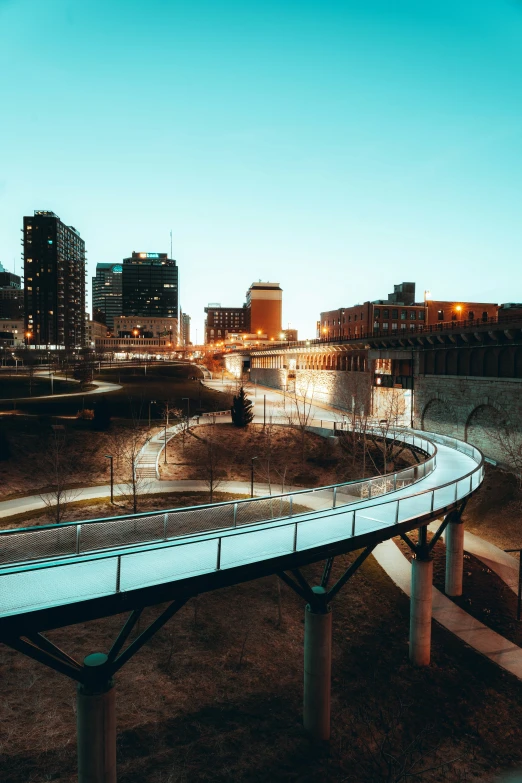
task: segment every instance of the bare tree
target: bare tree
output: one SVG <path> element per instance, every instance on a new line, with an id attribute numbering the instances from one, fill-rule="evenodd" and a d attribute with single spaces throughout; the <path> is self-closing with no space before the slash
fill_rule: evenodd
<path id="1" fill-rule="evenodd" d="M 500 462 L 501 466 L 516 476 L 519 489 L 522 489 L 522 433 L 519 429 L 508 423 L 505 419 L 494 423 L 489 431 L 489 436 L 494 445 L 495 452 L 500 456 Z"/>
<path id="2" fill-rule="evenodd" d="M 226 476 L 226 471 L 221 467 L 223 455 L 223 447 L 218 438 L 216 422 L 212 422 L 204 427 L 204 433 L 199 437 L 202 443 L 201 462 L 202 474 L 209 491 L 209 501 L 213 502 L 215 492 Z"/>
<path id="3" fill-rule="evenodd" d="M 314 390 L 314 386 L 309 380 L 304 386 L 300 386 L 298 392 L 297 389 L 285 396 L 289 402 L 286 406 L 286 417 L 289 425 L 295 427 L 299 433 L 301 462 L 304 466 L 306 451 L 306 437 L 312 418 Z"/>
<path id="4" fill-rule="evenodd" d="M 152 476 L 147 475 L 147 470 L 138 465 L 138 458 L 142 449 L 150 439 L 151 435 L 145 428 L 141 426 L 139 417 L 135 416 L 133 411 L 131 422 L 125 433 L 126 437 L 119 442 L 119 459 L 121 479 L 121 488 L 120 493 L 123 498 L 132 504 L 134 514 L 138 511 L 139 500 L 148 490 Z"/>
<path id="5" fill-rule="evenodd" d="M 367 376 L 362 373 L 347 373 L 346 382 L 336 401 L 339 407 L 343 408 L 345 412 L 339 414 L 341 435 L 339 442 L 344 464 L 352 474 L 359 459 L 362 463 L 362 476 L 365 477 L 368 452 L 368 445 L 367 432 L 369 420 L 370 402 L 370 388 Z"/>
<path id="6" fill-rule="evenodd" d="M 84 443 L 80 446 L 73 443 L 66 430 L 62 425 L 56 425 L 46 440 L 41 452 L 41 458 L 39 462 L 39 474 L 44 484 L 43 489 L 40 496 L 47 509 L 47 514 L 53 522 L 57 523 L 63 522 L 70 503 L 76 499 L 81 491 L 75 484 L 80 481 L 84 483 L 93 465 L 93 449 L 88 449 Z"/>
<path id="7" fill-rule="evenodd" d="M 396 389 L 390 389 L 380 409 L 381 416 L 374 430 L 375 434 L 372 437 L 372 441 L 380 452 L 382 460 L 382 473 L 385 474 L 389 471 L 390 466 L 393 461 L 394 453 L 399 442 L 396 436 L 397 428 L 400 424 L 405 411 L 405 403 L 403 395 Z M 370 454 L 374 467 L 381 473 L 381 468 L 373 459 Z"/>

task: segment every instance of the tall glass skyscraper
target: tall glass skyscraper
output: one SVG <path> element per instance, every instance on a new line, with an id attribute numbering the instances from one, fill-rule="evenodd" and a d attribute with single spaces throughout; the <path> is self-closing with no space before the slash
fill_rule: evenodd
<path id="1" fill-rule="evenodd" d="M 30 336 L 26 339 L 30 346 L 64 346 L 68 348 L 81 347 L 86 344 L 85 295 L 85 242 L 74 227 L 65 225 L 55 213 L 48 211 L 35 211 L 33 216 L 24 216 L 24 229 L 25 329 Z"/>
<path id="2" fill-rule="evenodd" d="M 133 316 L 171 318 L 178 319 L 178 268 L 175 260 L 168 258 L 166 253 L 155 253 L 133 252 L 131 257 L 123 259 L 122 268 L 122 288 L 123 316 Z"/>
<path id="3" fill-rule="evenodd" d="M 93 290 L 92 302 L 93 306 L 93 320 L 103 319 L 108 329 L 112 332 L 114 329 L 114 319 L 122 315 L 122 264 L 104 263 L 98 263 L 96 267 L 96 275 L 92 278 Z"/>

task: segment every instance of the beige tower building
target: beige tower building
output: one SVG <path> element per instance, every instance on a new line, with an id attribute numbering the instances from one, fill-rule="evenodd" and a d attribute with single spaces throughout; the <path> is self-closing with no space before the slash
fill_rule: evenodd
<path id="1" fill-rule="evenodd" d="M 246 305 L 250 313 L 250 333 L 266 334 L 267 338 L 276 340 L 280 339 L 282 328 L 282 290 L 279 283 L 265 282 L 259 281 L 251 285 L 246 294 Z"/>

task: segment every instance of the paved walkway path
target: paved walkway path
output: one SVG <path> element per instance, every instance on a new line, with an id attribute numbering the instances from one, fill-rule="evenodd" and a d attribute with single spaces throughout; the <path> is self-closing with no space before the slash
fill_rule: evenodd
<path id="1" fill-rule="evenodd" d="M 272 421 L 278 423 L 288 423 L 292 408 L 291 398 L 281 392 L 265 387 L 258 387 L 256 392 L 249 388 L 248 394 L 254 405 L 254 423 L 261 424 L 265 421 Z M 177 424 L 167 429 L 166 436 L 163 428 L 157 430 L 142 448 L 137 458 L 136 465 L 137 474 L 139 478 L 160 479 L 158 463 L 166 443 L 182 431 L 184 424 Z M 309 425 L 332 430 L 334 421 L 340 421 L 342 414 L 334 409 L 311 403 L 306 403 L 299 402 L 300 408 L 305 408 L 309 416 Z M 191 426 L 209 424 L 213 421 L 218 424 L 231 423 L 231 417 L 229 411 L 219 411 L 214 414 L 210 413 L 191 418 Z M 204 380 L 204 385 L 216 391 L 226 391 L 230 387 L 230 383 L 220 381 Z"/>
<path id="2" fill-rule="evenodd" d="M 0 399 L 0 403 L 9 402 L 22 402 L 46 400 L 51 400 L 63 398 L 81 397 L 96 394 L 103 394 L 112 392 L 121 389 L 122 385 L 101 381 L 93 381 L 89 384 L 95 387 L 91 389 L 78 392 L 64 393 L 60 393 L 49 395 L 43 395 L 24 397 Z M 37 372 L 36 375 L 48 377 L 47 372 Z M 80 383 L 76 379 L 70 378 L 66 381 Z M 58 377 L 55 375 L 55 379 L 60 380 L 66 380 L 62 376 Z"/>
<path id="3" fill-rule="evenodd" d="M 457 636 L 467 644 L 522 681 L 522 649 L 495 632 L 467 613 L 434 587 L 432 609 L 433 617 L 438 623 Z M 372 552 L 378 563 L 399 588 L 410 597 L 411 587 L 411 566 L 407 559 L 391 539 L 378 545 Z"/>
<path id="4" fill-rule="evenodd" d="M 519 562 L 516 558 L 489 542 L 472 533 L 464 531 L 464 550 L 473 555 L 504 581 L 512 590 L 516 594 L 518 594 Z M 429 525 L 430 531 L 435 532 L 439 527 L 442 520 L 437 520 Z"/>
<path id="5" fill-rule="evenodd" d="M 522 650 L 476 620 L 434 588 L 433 593 L 433 617 L 441 624 L 471 646 L 522 680 Z M 165 430 L 156 432 L 142 451 L 140 469 L 142 476 L 147 478 L 147 493 L 175 492 L 209 492 L 205 482 L 196 480 L 158 481 L 157 463 L 165 443 Z M 504 579 L 516 591 L 513 575 L 518 579 L 518 565 L 516 560 L 492 545 L 466 532 L 465 548 L 477 556 Z M 391 540 L 379 545 L 374 551 L 374 555 L 381 566 L 404 592 L 409 596 L 411 574 L 409 562 Z M 287 401 L 282 392 L 264 387 L 258 387 L 254 405 L 255 421 L 262 422 L 266 416 L 281 420 L 287 418 L 285 408 Z M 4 517 L 46 507 L 44 500 L 38 495 L 0 502 L 0 515 Z M 311 405 L 311 414 L 320 426 L 328 427 L 341 416 L 340 412 L 317 405 Z M 110 485 L 79 489 L 74 500 L 93 500 L 110 496 Z M 246 496 L 250 494 L 250 482 L 233 481 L 221 483 L 217 491 Z M 321 503 L 321 499 L 308 495 L 303 497 L 303 505 L 312 507 Z M 269 490 L 268 486 L 256 483 L 254 495 L 267 495 Z M 181 430 L 181 424 L 167 429 L 167 442 Z M 206 385 L 219 391 L 223 386 L 220 381 L 206 381 Z M 115 485 L 115 497 L 123 495 L 127 488 L 123 485 Z M 231 421 L 228 417 L 216 417 L 216 421 Z M 298 488 L 286 487 L 286 492 Z"/>
<path id="6" fill-rule="evenodd" d="M 202 480 L 162 480 L 152 479 L 144 484 L 143 495 L 193 492 L 210 493 L 207 483 Z M 0 518 L 4 519 L 22 513 L 45 509 L 47 505 L 41 495 L 33 495 L 0 502 Z M 71 490 L 71 503 L 86 500 L 110 499 L 110 484 L 105 484 Z M 320 510 L 325 506 L 320 492 L 313 493 L 300 486 L 284 485 L 284 492 L 304 492 L 302 504 L 308 508 Z M 249 497 L 251 488 L 250 481 L 223 481 L 215 489 L 215 493 L 227 493 Z M 281 491 L 281 487 L 273 484 L 271 488 L 266 483 L 254 482 L 253 495 L 259 497 L 271 495 L 278 495 Z M 129 494 L 129 486 L 124 484 L 114 484 L 114 491 L 115 502 Z"/>

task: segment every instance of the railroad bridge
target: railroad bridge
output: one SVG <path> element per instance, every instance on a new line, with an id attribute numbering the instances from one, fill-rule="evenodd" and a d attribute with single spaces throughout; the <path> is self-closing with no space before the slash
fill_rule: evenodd
<path id="1" fill-rule="evenodd" d="M 508 318 L 436 324 L 406 331 L 373 333 L 354 339 L 323 339 L 280 344 L 225 357 L 226 367 L 237 375 L 247 368 L 254 382 L 312 397 L 315 402 L 333 405 L 349 412 L 364 410 L 369 416 L 382 417 L 391 409 L 390 398 L 402 397 L 401 409 L 403 422 L 419 428 L 453 436 L 474 444 L 491 460 L 500 463 L 508 462 L 506 449 L 514 450 L 522 439 L 522 316 Z"/>

